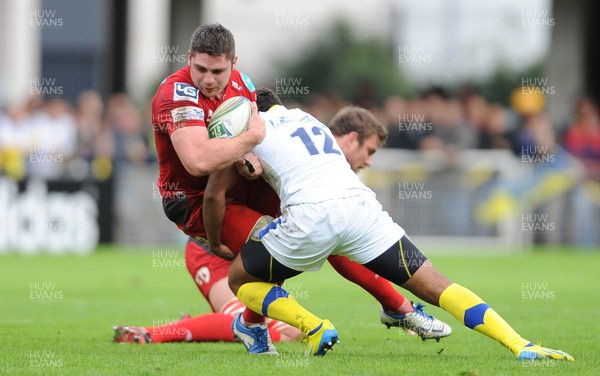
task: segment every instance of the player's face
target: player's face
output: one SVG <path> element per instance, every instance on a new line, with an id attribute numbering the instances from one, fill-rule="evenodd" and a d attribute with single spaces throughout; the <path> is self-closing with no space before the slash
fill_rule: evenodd
<path id="1" fill-rule="evenodd" d="M 351 132 L 351 134 L 343 136 L 342 137 L 348 136 L 339 144 L 345 156 L 353 171 L 357 173 L 362 169 L 370 166 L 372 161 L 372 155 L 376 152 L 379 147 L 379 139 L 377 134 L 373 134 L 365 139 L 362 144 L 358 140 L 356 132 Z"/>
<path id="2" fill-rule="evenodd" d="M 237 59 L 237 56 L 232 61 L 224 55 L 214 56 L 204 53 L 195 53 L 192 55 L 188 52 L 188 58 L 190 69 L 191 77 L 194 84 L 204 96 L 211 98 L 216 97 L 220 98 L 223 94 L 225 88 L 229 80 Z"/>

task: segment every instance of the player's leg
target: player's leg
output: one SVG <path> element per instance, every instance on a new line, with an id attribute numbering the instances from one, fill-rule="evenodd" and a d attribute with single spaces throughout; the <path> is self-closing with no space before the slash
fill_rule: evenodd
<path id="1" fill-rule="evenodd" d="M 330 255 L 327 260 L 339 274 L 348 280 L 358 285 L 364 289 L 380 302 L 384 310 L 398 314 L 408 313 L 413 311 L 412 304 L 385 279 L 380 277 L 369 269 L 358 263 L 351 260 L 344 256 Z"/>
<path id="2" fill-rule="evenodd" d="M 201 342 L 224 341 L 230 342 L 234 340 L 231 325 L 234 315 L 245 308 L 230 290 L 227 281 L 227 272 L 230 262 L 207 253 L 199 242 L 190 239 L 186 245 L 186 265 L 190 274 L 194 276 L 194 281 L 199 290 L 210 305 L 214 313 L 188 317 L 161 326 L 149 326 L 143 328 L 149 335 L 153 343 L 172 342 Z"/>
<path id="3" fill-rule="evenodd" d="M 404 235 L 404 230 L 394 222 L 388 214 L 382 210 L 381 205 L 371 192 L 365 192 L 358 195 L 346 198 L 338 204 L 335 213 L 339 216 L 338 222 L 344 223 L 344 230 L 339 238 L 339 243 L 335 250 L 336 254 L 345 256 L 361 264 L 365 264 L 379 256 L 382 252 Z M 425 313 L 421 304 L 415 304 L 413 311 L 398 314 L 391 312 L 385 312 L 380 316 L 384 324 L 398 326 L 404 329 L 409 329 L 417 334 L 423 339 L 434 339 L 438 340 L 451 334 L 451 328 L 443 322 Z M 387 278 L 371 268 L 382 280 Z M 393 282 L 399 285 L 396 274 Z M 398 265 L 398 261 L 394 260 L 395 265 Z"/>
<path id="4" fill-rule="evenodd" d="M 209 303 L 214 314 L 206 314 L 192 317 L 188 317 L 161 325 L 140 327 L 128 326 L 121 326 L 115 327 L 115 341 L 120 342 L 147 343 L 180 342 L 234 341 L 231 327 L 234 311 L 227 315 L 220 312 L 245 309 L 230 290 L 227 283 L 227 272 L 230 262 L 215 256 L 208 252 L 202 242 L 189 238 L 185 250 L 185 260 L 187 269 L 201 293 Z M 240 307 L 235 307 L 236 301 Z"/>
<path id="5" fill-rule="evenodd" d="M 225 327 L 216 323 L 213 328 L 203 322 L 211 320 L 207 315 L 202 315 L 191 318 L 185 322 L 186 328 L 191 331 L 192 341 L 209 341 L 213 338 L 223 338 L 219 340 L 233 340 L 233 335 L 231 329 L 231 320 L 245 310 L 245 306 L 238 300 L 229 287 L 227 279 L 227 274 L 231 262 L 208 253 L 205 243 L 190 239 L 186 245 L 186 265 L 198 288 L 210 305 L 214 312 L 229 315 L 231 318 Z M 298 340 L 303 337 L 303 332 L 286 324 L 270 321 L 267 326 L 273 342 Z M 250 311 L 261 319 L 263 317 Z"/>
<path id="6" fill-rule="evenodd" d="M 415 328 L 408 326 L 409 322 L 403 319 L 405 315 L 415 311 L 414 306 L 419 307 L 423 307 L 417 304 L 414 305 L 399 292 L 394 287 L 389 281 L 381 277 L 367 268 L 363 265 L 351 260 L 344 256 L 331 255 L 327 258 L 329 262 L 337 272 L 345 278 L 363 288 L 379 301 L 382 306 L 380 313 L 380 321 L 389 328 L 393 326 L 402 328 L 410 335 L 416 335 Z M 440 338 L 441 332 L 434 330 L 435 326 L 430 326 L 429 332 L 425 334 L 426 338 Z"/>
<path id="7" fill-rule="evenodd" d="M 360 264 L 349 260 L 347 257 L 339 256 L 330 256 L 328 260 L 335 270 L 346 279 L 360 286 L 368 292 L 383 305 L 383 310 L 380 314 L 382 321 L 385 320 L 386 325 L 397 326 L 397 321 L 391 316 L 413 311 L 412 303 L 406 299 L 388 282 Z M 249 207 L 261 213 L 270 215 L 274 217 L 280 216 L 279 198 L 271 186 L 269 186 L 262 178 L 251 182 L 246 182 L 247 192 L 247 202 Z M 387 315 L 388 311 L 391 315 Z"/>
<path id="8" fill-rule="evenodd" d="M 223 313 L 218 312 L 190 317 L 188 316 L 176 321 L 161 325 L 141 327 L 131 326 L 115 326 L 115 332 L 114 341 L 121 343 L 135 343 L 142 344 L 176 342 L 214 342 L 218 341 L 233 342 L 234 338 L 232 330 L 232 323 L 236 315 L 244 311 L 245 307 L 234 295 L 234 299 L 225 305 Z M 273 342 L 286 341 L 294 341 L 303 338 L 304 334 L 299 330 L 287 324 L 272 319 L 268 324 L 269 334 Z M 229 294 L 233 295 L 227 284 L 227 279 L 222 279 Z M 218 287 L 216 283 L 212 290 Z"/>
<path id="9" fill-rule="evenodd" d="M 215 298 L 222 302 L 224 297 L 229 300 L 224 303 L 219 311 L 224 314 L 231 316 L 227 330 L 229 334 L 233 335 L 231 328 L 231 321 L 241 313 L 247 310 L 246 306 L 234 295 L 229 286 L 227 277 L 214 284 L 209 293 L 208 299 L 213 307 L 219 307 L 215 302 Z M 273 342 L 296 341 L 301 340 L 306 336 L 300 330 L 286 323 L 275 320 L 266 320 L 266 323 L 270 337 Z M 229 262 L 226 268 L 229 269 Z"/>
<path id="10" fill-rule="evenodd" d="M 228 269 L 231 262 L 223 259 L 209 252 L 207 244 L 202 241 L 196 240 L 190 237 L 185 248 L 185 259 L 186 267 L 196 286 L 202 295 L 210 305 L 213 312 L 223 312 L 225 305 L 233 299 L 235 299 L 235 295 L 227 288 L 227 279 Z"/>
<path id="11" fill-rule="evenodd" d="M 144 327 L 152 339 L 152 343 L 179 342 L 214 342 L 219 341 L 232 342 L 234 338 L 230 328 L 233 316 L 221 313 L 210 313 L 181 319 L 165 325 L 149 327 Z"/>
<path id="12" fill-rule="evenodd" d="M 231 325 L 234 317 L 246 308 L 232 292 L 228 285 L 227 276 L 230 262 L 215 256 L 208 252 L 203 242 L 190 238 L 186 245 L 185 254 L 186 266 L 196 285 L 211 307 L 215 314 L 204 314 L 175 321 L 162 325 L 141 327 L 131 326 L 116 326 L 114 340 L 121 343 L 134 343 L 193 342 L 234 341 Z M 269 334 L 274 342 L 296 340 L 304 337 L 302 332 L 284 323 L 270 321 L 268 325 Z M 250 311 L 254 315 L 262 319 L 262 316 Z"/>
<path id="13" fill-rule="evenodd" d="M 228 312 L 234 317 L 240 312 L 244 311 L 245 307 L 230 290 L 228 285 L 227 278 L 228 270 L 231 262 L 216 256 L 209 252 L 206 242 L 195 240 L 190 238 L 186 246 L 186 252 L 185 256 L 187 269 L 199 290 L 208 302 L 214 312 Z M 252 313 L 253 316 L 258 316 L 258 320 L 264 321 L 263 317 Z"/>
<path id="14" fill-rule="evenodd" d="M 230 248 L 233 252 L 237 254 L 253 232 L 269 223 L 272 218 L 265 216 L 243 204 L 236 202 L 231 202 L 226 204 L 225 213 L 221 238 L 222 242 Z M 227 262 L 209 253 L 206 239 L 207 235 L 202 220 L 202 203 L 191 200 L 193 210 L 191 210 L 190 219 L 186 222 L 185 231 L 196 243 L 200 249 L 195 249 L 195 257 L 205 257 L 206 252 L 214 258 L 220 260 L 215 262 L 221 263 Z M 243 310 L 243 316 L 248 322 L 257 323 L 265 323 L 265 318 L 251 310 Z M 188 269 L 202 293 L 208 299 L 206 287 L 204 292 L 199 283 L 204 277 L 205 269 L 197 269 L 202 273 L 198 274 L 188 266 Z M 228 301 L 232 298 L 226 295 L 226 297 L 222 297 L 214 296 L 214 302 L 219 303 L 217 300 Z M 188 254 L 186 251 L 186 265 L 188 262 Z M 212 310 L 218 312 L 214 305 Z"/>
<path id="15" fill-rule="evenodd" d="M 571 356 L 561 351 L 552 350 L 533 345 L 530 341 L 523 339 L 506 321 L 478 296 L 468 289 L 458 284 L 452 282 L 440 273 L 426 258 L 407 236 L 403 237 L 385 252 L 364 265 L 370 269 L 393 282 L 407 289 L 420 298 L 432 304 L 439 306 L 450 313 L 464 325 L 481 333 L 499 342 L 508 348 L 520 359 L 529 359 L 546 358 L 574 360 Z"/>
<path id="16" fill-rule="evenodd" d="M 186 317 L 164 325 L 139 328 L 129 327 L 128 332 L 144 335 L 145 343 L 184 342 L 213 342 L 220 341 L 231 342 L 235 340 L 232 330 L 232 323 L 235 317 L 246 308 L 230 290 L 225 277 L 213 285 L 208 296 L 216 295 L 221 296 L 230 296 L 231 300 L 222 306 L 222 312 L 218 312 L 190 317 Z M 295 340 L 303 336 L 302 332 L 284 323 L 273 321 L 268 323 L 269 334 L 274 342 Z"/>
<path id="17" fill-rule="evenodd" d="M 251 309 L 273 319 L 279 320 L 298 328 L 307 335 L 309 346 L 307 354 L 324 355 L 338 340 L 337 332 L 328 320 L 323 320 L 313 314 L 300 305 L 285 289 L 272 282 L 285 280 L 301 273 L 302 272 L 285 267 L 273 258 L 260 241 L 250 240 L 243 249 L 239 256 L 233 261 L 229 271 L 229 281 L 232 291 L 236 292 L 239 299 Z M 243 322 L 234 322 L 234 332 L 236 327 L 243 326 Z M 244 339 L 247 349 L 249 347 Z"/>
<path id="18" fill-rule="evenodd" d="M 271 222 L 273 218 L 267 215 L 262 214 L 254 209 L 265 209 L 272 200 L 263 200 L 260 205 L 255 205 L 252 207 L 236 203 L 231 203 L 227 204 L 223 227 L 224 231 L 222 235 L 222 240 L 236 255 L 250 237 Z M 266 323 L 273 342 L 303 339 L 304 335 L 301 331 L 286 324 L 271 321 Z M 249 309 L 244 309 L 242 316 L 247 323 L 256 324 L 260 324 L 265 322 L 265 317 Z M 279 206 L 271 204 L 266 212 L 271 213 L 271 209 Z M 232 296 L 236 298 L 227 286 L 228 296 Z"/>

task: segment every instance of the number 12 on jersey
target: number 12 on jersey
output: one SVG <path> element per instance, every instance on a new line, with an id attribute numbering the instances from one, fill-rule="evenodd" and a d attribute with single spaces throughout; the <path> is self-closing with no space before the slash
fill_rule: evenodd
<path id="1" fill-rule="evenodd" d="M 314 126 L 311 130 L 314 136 L 323 136 L 323 141 L 322 152 L 325 154 L 336 154 L 341 155 L 340 151 L 334 148 L 334 140 L 327 134 L 325 130 L 318 126 Z M 303 143 L 310 155 L 316 155 L 320 154 L 313 140 L 305 128 L 300 127 L 291 133 L 291 137 L 299 137 Z"/>

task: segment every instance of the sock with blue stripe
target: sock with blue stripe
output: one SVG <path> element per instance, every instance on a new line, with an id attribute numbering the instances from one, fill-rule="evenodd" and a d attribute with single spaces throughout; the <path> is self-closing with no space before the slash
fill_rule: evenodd
<path id="1" fill-rule="evenodd" d="M 249 308 L 267 317 L 284 322 L 297 328 L 308 335 L 322 324 L 323 320 L 314 315 L 299 304 L 286 290 L 279 286 L 270 283 L 262 282 L 252 282 L 242 285 L 239 289 L 237 295 L 240 300 Z"/>
<path id="2" fill-rule="evenodd" d="M 444 290 L 441 295 L 439 301 L 440 307 L 450 313 L 468 328 L 473 329 L 497 341 L 517 354 L 521 348 L 531 343 L 524 339 L 497 313 L 478 296 L 468 289 L 458 284 L 453 283 Z"/>

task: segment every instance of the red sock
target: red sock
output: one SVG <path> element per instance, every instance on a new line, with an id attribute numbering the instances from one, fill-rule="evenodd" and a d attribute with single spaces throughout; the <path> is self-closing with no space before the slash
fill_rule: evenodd
<path id="1" fill-rule="evenodd" d="M 182 319 L 166 325 L 151 327 L 145 327 L 152 338 L 152 343 L 192 341 L 201 342 L 223 341 L 232 342 L 234 338 L 231 327 L 233 316 L 220 313 L 214 313 L 196 316 L 188 319 Z"/>
<path id="2" fill-rule="evenodd" d="M 265 321 L 265 317 L 255 312 L 248 308 L 247 308 L 242 312 L 242 317 L 245 323 L 248 324 L 264 323 Z"/>
<path id="3" fill-rule="evenodd" d="M 388 311 L 393 311 L 401 307 L 406 298 L 396 290 L 390 282 L 376 274 L 364 266 L 343 256 L 336 256 L 332 255 L 327 258 L 329 262 L 340 275 L 360 286 L 367 291 L 380 302 L 384 309 Z"/>
<path id="4" fill-rule="evenodd" d="M 272 342 L 279 342 L 281 339 L 282 333 L 278 330 L 280 329 L 282 325 L 280 324 L 289 325 L 275 320 L 272 320 L 268 325 L 269 336 L 270 336 Z"/>
<path id="5" fill-rule="evenodd" d="M 238 314 L 243 312 L 244 311 L 246 307 L 236 298 L 235 298 L 224 304 L 220 311 L 221 313 L 230 315 L 236 318 Z"/>

